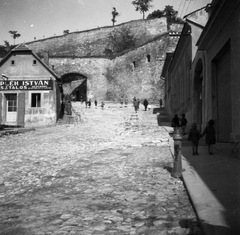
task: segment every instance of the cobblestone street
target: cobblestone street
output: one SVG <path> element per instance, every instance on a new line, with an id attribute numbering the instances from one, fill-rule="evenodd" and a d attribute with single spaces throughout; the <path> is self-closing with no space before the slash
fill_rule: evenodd
<path id="1" fill-rule="evenodd" d="M 182 181 L 171 177 L 169 170 L 172 166 L 173 159 L 170 150 L 169 135 L 164 128 L 157 125 L 156 117 L 151 111 L 143 112 L 143 106 L 137 116 L 132 107 L 122 108 L 116 104 L 108 104 L 104 110 L 95 107 L 87 108 L 78 104 L 73 104 L 76 109 L 83 114 L 84 122 L 77 124 L 64 124 L 51 127 L 41 128 L 22 134 L 4 136 L 0 138 L 0 235 L 44 235 L 49 234 L 58 235 L 119 234 L 123 235 L 128 234 L 164 235 L 171 234 L 201 234 L 199 230 L 197 220 Z"/>

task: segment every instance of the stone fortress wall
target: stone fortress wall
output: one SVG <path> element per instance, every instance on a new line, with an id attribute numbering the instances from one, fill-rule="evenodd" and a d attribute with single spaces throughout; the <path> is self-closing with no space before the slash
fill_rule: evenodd
<path id="1" fill-rule="evenodd" d="M 60 77 L 69 73 L 79 73 L 87 78 L 87 96 L 93 99 L 104 100 L 118 100 L 122 97 L 128 97 L 130 100 L 134 96 L 142 99 L 147 98 L 155 102 L 164 95 L 163 86 L 163 82 L 160 77 L 165 53 L 175 49 L 178 39 L 169 37 L 167 24 L 165 18 L 150 20 L 138 20 L 125 23 L 115 26 L 98 28 L 90 30 L 70 33 L 66 35 L 58 36 L 27 43 L 28 47 L 45 59 L 45 62 L 49 64 Z M 134 36 L 135 47 L 114 55 L 110 57 L 106 55 L 105 50 L 110 48 L 109 36 L 114 29 L 128 28 Z M 171 27 L 178 30 L 183 25 L 172 25 Z"/>

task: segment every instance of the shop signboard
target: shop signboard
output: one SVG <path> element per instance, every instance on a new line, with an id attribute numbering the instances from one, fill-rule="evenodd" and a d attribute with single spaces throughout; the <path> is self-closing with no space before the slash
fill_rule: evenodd
<path id="1" fill-rule="evenodd" d="M 0 91 L 19 90 L 53 90 L 53 80 L 3 80 L 5 81 L 0 81 Z"/>

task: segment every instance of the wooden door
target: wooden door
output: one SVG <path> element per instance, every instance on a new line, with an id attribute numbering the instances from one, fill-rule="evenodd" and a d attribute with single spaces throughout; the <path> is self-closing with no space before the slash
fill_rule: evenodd
<path id="1" fill-rule="evenodd" d="M 15 124 L 17 120 L 17 94 L 6 94 L 6 122 L 12 124 L 14 123 Z"/>

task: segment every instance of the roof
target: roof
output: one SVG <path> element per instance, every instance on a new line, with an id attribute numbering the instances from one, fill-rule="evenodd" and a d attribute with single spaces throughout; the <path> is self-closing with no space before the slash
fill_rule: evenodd
<path id="1" fill-rule="evenodd" d="M 203 31 L 198 40 L 196 45 L 202 50 L 206 48 L 204 47 L 209 44 L 209 40 L 206 40 L 206 35 L 210 32 L 212 27 L 215 22 L 217 22 L 217 26 L 222 25 L 223 22 L 221 21 L 225 21 L 227 17 L 226 13 L 228 12 L 229 14 L 229 9 L 225 8 L 224 9 L 224 4 L 230 3 L 229 5 L 234 7 L 234 4 L 239 4 L 239 2 L 237 1 L 217 0 L 213 0 L 211 4 L 210 6 L 209 4 L 209 9 L 211 12 L 209 19 Z M 224 18 L 223 16 L 219 17 L 218 16 L 219 14 L 219 13 L 223 8 L 225 12 Z M 217 20 L 217 16 L 218 18 Z"/>
<path id="2" fill-rule="evenodd" d="M 27 45 L 25 44 L 19 44 L 19 45 L 12 49 L 12 51 L 31 51 Z"/>
<path id="3" fill-rule="evenodd" d="M 56 78 L 56 80 L 60 80 L 57 75 L 53 70 L 49 68 L 49 66 L 45 63 L 30 49 L 29 48 L 26 44 L 19 44 L 19 45 L 12 49 L 0 62 L 0 68 L 11 56 L 11 55 L 24 52 L 28 54 L 31 54 L 39 63 L 43 65 L 43 68 L 44 66 L 46 70 L 52 74 L 52 76 Z"/>

